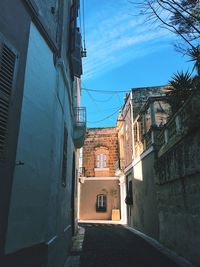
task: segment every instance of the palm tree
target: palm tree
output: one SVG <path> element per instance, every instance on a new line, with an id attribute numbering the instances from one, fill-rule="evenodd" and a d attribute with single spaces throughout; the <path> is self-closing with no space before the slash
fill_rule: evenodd
<path id="1" fill-rule="evenodd" d="M 194 62 L 194 68 L 192 69 L 196 69 L 198 77 L 199 75 L 200 77 L 200 45 L 195 46 L 197 47 L 193 47 L 193 48 L 188 50 L 186 54 L 190 57 L 190 61 L 189 59 L 190 62 Z"/>
<path id="2" fill-rule="evenodd" d="M 169 86 L 170 90 L 165 94 L 168 96 L 172 109 L 173 112 L 176 112 L 180 107 L 192 93 L 193 85 L 193 80 L 191 77 L 191 73 L 187 72 L 178 72 L 171 78 L 173 79 L 169 81 Z"/>
<path id="3" fill-rule="evenodd" d="M 197 74 L 198 75 L 194 76 L 193 81 L 193 89 L 198 90 L 196 89 L 200 90 L 200 45 L 197 45 L 197 46 L 193 48 L 188 50 L 187 53 L 187 54 L 190 58 L 189 62 L 190 61 L 195 63 L 194 64 L 193 70 L 196 69 L 197 73 Z"/>

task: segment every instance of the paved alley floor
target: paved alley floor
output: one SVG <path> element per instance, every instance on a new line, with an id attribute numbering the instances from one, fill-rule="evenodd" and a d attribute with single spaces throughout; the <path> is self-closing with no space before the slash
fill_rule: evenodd
<path id="1" fill-rule="evenodd" d="M 83 244 L 83 248 L 80 259 L 80 267 L 179 267 L 181 266 L 174 262 L 141 237 L 131 232 L 123 226 L 119 225 L 112 225 L 90 224 L 82 224 L 81 226 L 85 228 L 85 235 Z"/>

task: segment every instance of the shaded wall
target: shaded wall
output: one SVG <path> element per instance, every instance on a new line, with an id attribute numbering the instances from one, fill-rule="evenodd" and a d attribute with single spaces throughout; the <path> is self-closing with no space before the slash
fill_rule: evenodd
<path id="1" fill-rule="evenodd" d="M 4 253 L 5 237 L 7 225 L 10 198 L 12 185 L 13 173 L 16 163 L 15 159 L 20 120 L 22 97 L 23 99 L 24 75 L 26 62 L 30 23 L 30 18 L 21 0 L 16 0 L 10 1 L 4 0 L 0 0 L 0 42 L 5 42 L 7 46 L 15 51 L 17 56 L 16 60 L 15 77 L 15 81 L 12 88 L 11 95 L 11 102 L 9 108 L 9 116 L 7 124 L 7 132 L 6 153 L 5 160 L 0 160 L 0 257 Z"/>
<path id="2" fill-rule="evenodd" d="M 16 166 L 14 174 L 14 180 L 12 191 L 6 247 L 6 253 L 9 254 L 23 249 L 26 253 L 26 248 L 35 248 L 45 247 L 44 251 L 41 255 L 44 259 L 46 266 L 62 266 L 71 245 L 71 237 L 72 233 L 71 226 L 72 221 L 71 204 L 72 178 L 72 165 L 74 146 L 72 137 L 73 132 L 68 94 L 69 88 L 65 85 L 65 80 L 60 70 L 56 68 L 54 64 L 53 53 L 34 24 L 32 22 L 31 26 L 27 60 L 25 78 L 24 93 L 19 138 L 18 143 L 16 160 L 25 163 L 21 166 Z M 64 121 L 66 123 L 68 133 L 66 183 L 65 187 L 62 186 L 62 174 Z M 43 266 L 44 262 L 36 266 Z M 34 249 L 30 250 L 34 254 Z"/>
<path id="3" fill-rule="evenodd" d="M 193 129 L 189 134 L 176 144 L 169 150 L 160 156 L 156 164 L 157 173 L 158 193 L 159 225 L 160 223 L 160 240 L 167 246 L 174 250 L 179 254 L 190 260 L 198 266 L 200 266 L 200 257 L 199 253 L 200 241 L 200 133 L 199 129 Z M 196 121 L 197 125 L 200 123 Z"/>

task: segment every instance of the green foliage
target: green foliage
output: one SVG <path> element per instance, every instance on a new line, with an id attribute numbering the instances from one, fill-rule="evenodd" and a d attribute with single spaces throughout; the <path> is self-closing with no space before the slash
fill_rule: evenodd
<path id="1" fill-rule="evenodd" d="M 169 100 L 169 102 L 171 105 L 173 113 L 177 111 L 180 107 L 188 98 L 191 94 L 193 89 L 193 78 L 192 80 L 191 75 L 189 72 L 183 73 L 185 72 L 178 72 L 171 78 L 173 79 L 169 81 L 169 86 L 171 89 L 166 95 L 168 96 Z"/>
<path id="2" fill-rule="evenodd" d="M 188 61 L 194 62 L 194 67 L 196 70 L 199 77 L 200 75 L 200 45 L 197 45 L 197 46 L 191 49 L 188 49 L 187 54 L 190 58 L 190 60 Z"/>
<path id="3" fill-rule="evenodd" d="M 180 1 L 171 1 L 176 3 L 178 8 L 174 8 L 174 10 L 170 18 L 170 22 L 177 27 L 177 28 L 180 33 L 185 35 L 191 40 L 197 39 L 199 36 L 199 31 L 198 33 L 200 20 L 200 15 L 199 0 L 184 0 Z"/>
<path id="4" fill-rule="evenodd" d="M 191 48 L 196 47 L 197 41 L 200 37 L 200 5 L 199 0 L 140 0 L 142 1 L 130 2 L 137 7 L 137 11 L 139 8 L 139 14 L 145 17 L 146 22 L 153 22 L 154 25 L 160 25 L 160 27 L 164 28 L 174 33 L 184 41 L 183 44 Z"/>

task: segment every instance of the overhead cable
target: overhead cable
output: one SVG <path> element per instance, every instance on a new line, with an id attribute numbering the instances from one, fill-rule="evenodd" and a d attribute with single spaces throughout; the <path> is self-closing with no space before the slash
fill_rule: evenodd
<path id="1" fill-rule="evenodd" d="M 104 118 L 100 120 L 91 122 L 89 121 L 86 122 L 90 123 L 98 123 L 103 121 L 111 117 L 120 111 L 119 110 L 118 108 L 115 112 Z"/>
<path id="2" fill-rule="evenodd" d="M 91 89 L 83 87 L 81 89 L 85 91 L 95 92 L 100 93 L 104 93 L 102 94 L 109 93 L 110 94 L 111 93 L 112 94 L 123 93 L 127 93 L 131 90 L 123 90 L 117 91 L 109 90 L 105 90 Z"/>
<path id="3" fill-rule="evenodd" d="M 108 102 L 113 98 L 114 94 L 113 94 L 106 99 L 104 100 L 95 99 L 90 93 L 90 91 L 87 91 L 87 93 L 90 97 L 90 99 L 91 97 L 94 102 L 104 102 L 102 103 Z"/>

